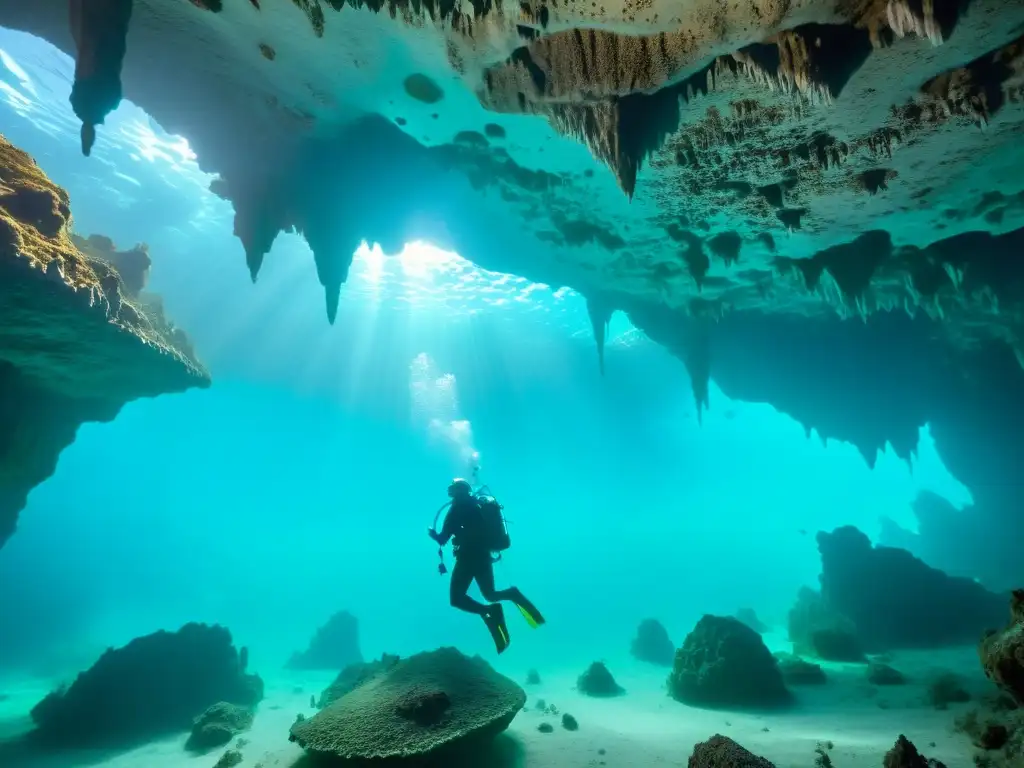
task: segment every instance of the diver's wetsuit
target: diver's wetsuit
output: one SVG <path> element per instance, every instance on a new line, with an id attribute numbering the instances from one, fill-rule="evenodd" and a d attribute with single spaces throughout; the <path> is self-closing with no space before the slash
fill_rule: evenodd
<path id="1" fill-rule="evenodd" d="M 475 579 L 484 598 L 490 602 L 508 601 L 518 604 L 523 602 L 522 593 L 515 587 L 502 590 L 495 590 L 493 563 L 491 552 L 481 540 L 482 536 L 480 512 L 476 500 L 470 497 L 453 501 L 437 538 L 438 543 L 443 546 L 454 536 L 454 546 L 455 564 L 451 573 L 450 590 L 450 602 L 452 606 L 464 611 L 484 616 L 489 614 L 491 607 L 472 599 L 467 593 L 471 584 Z"/>

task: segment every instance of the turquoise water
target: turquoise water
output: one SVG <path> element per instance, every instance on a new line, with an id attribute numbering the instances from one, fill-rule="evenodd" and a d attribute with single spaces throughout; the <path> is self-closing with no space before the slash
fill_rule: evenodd
<path id="1" fill-rule="evenodd" d="M 448 608 L 446 577 L 438 576 L 436 548 L 425 534 L 452 476 L 464 474 L 468 452 L 480 452 L 483 478 L 505 506 L 514 545 L 496 570 L 499 586 L 516 583 L 545 611 L 549 624 L 535 632 L 511 615 L 512 646 L 498 663 L 518 668 L 542 662 L 582 668 L 593 659 L 623 654 L 640 619 L 656 615 L 680 640 L 701 615 L 753 607 L 764 620 L 781 624 L 799 586 L 815 584 L 820 565 L 813 532 L 853 523 L 874 538 L 884 515 L 913 530 L 912 499 L 928 488 L 963 506 L 970 496 L 944 469 L 925 431 L 913 471 L 888 451 L 870 471 L 852 445 L 822 442 L 768 405 L 732 402 L 715 389 L 702 427 L 698 426 L 684 366 L 616 316 L 607 355 L 607 377 L 600 378 L 583 299 L 570 291 L 478 269 L 460 256 L 412 243 L 402 255 L 361 248 L 334 327 L 327 324 L 311 256 L 297 237 L 280 237 L 255 287 L 250 283 L 241 247 L 231 234 L 231 206 L 211 195 L 184 138 L 168 136 L 129 102 L 110 117 L 91 159 L 79 156 L 77 126 L 66 100 L 73 64 L 42 41 L 3 30 L 0 34 L 0 124 L 10 140 L 33 155 L 51 177 L 69 190 L 78 232 L 108 234 L 122 249 L 145 240 L 155 259 L 149 289 L 162 295 L 170 317 L 188 332 L 214 379 L 212 389 L 129 404 L 112 424 L 85 424 L 52 478 L 32 493 L 15 535 L 0 553 L 0 679 L 62 680 L 90 664 L 103 648 L 189 621 L 222 622 L 250 649 L 257 668 L 277 668 L 332 612 L 347 608 L 360 618 L 364 655 L 408 654 L 446 644 L 493 658 L 493 647 L 478 618 Z"/>

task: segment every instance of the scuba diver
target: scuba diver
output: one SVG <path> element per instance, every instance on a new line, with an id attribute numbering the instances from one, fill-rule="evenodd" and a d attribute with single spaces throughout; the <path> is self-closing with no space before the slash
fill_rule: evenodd
<path id="1" fill-rule="evenodd" d="M 531 602 L 515 587 L 499 590 L 495 588 L 493 565 L 503 551 L 511 545 L 500 504 L 491 496 L 481 492 L 475 494 L 469 480 L 455 479 L 447 489 L 451 501 L 438 509 L 438 515 L 448 506 L 448 511 L 440 532 L 436 530 L 437 518 L 427 534 L 442 548 L 452 539 L 455 562 L 451 575 L 450 590 L 450 604 L 455 608 L 481 616 L 492 636 L 499 654 L 507 648 L 510 640 L 501 601 L 508 601 L 516 605 L 530 626 L 537 627 L 544 623 L 545 619 Z M 488 604 L 481 603 L 466 594 L 474 579 Z M 443 576 L 447 571 L 443 562 L 443 551 L 438 549 L 442 560 L 438 570 Z"/>

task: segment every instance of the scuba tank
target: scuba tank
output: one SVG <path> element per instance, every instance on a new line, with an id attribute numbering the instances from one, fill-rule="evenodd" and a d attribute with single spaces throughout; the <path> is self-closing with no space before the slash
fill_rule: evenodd
<path id="1" fill-rule="evenodd" d="M 476 505 L 480 518 L 480 533 L 481 545 L 492 553 L 492 559 L 495 563 L 501 559 L 501 553 L 510 548 L 511 542 L 503 512 L 503 507 L 491 493 L 488 486 L 482 486 L 473 493 L 472 498 Z M 434 516 L 433 529 L 436 531 L 442 513 L 450 507 L 453 502 L 449 501 L 440 506 Z M 447 571 L 443 555 L 443 548 L 439 547 L 438 552 L 440 561 L 438 569 L 440 575 L 445 575 Z"/>

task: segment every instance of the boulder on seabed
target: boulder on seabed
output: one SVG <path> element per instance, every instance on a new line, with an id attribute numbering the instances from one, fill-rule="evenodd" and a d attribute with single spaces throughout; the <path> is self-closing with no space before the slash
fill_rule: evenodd
<path id="1" fill-rule="evenodd" d="M 161 631 L 134 639 L 123 647 L 106 651 L 92 667 L 79 675 L 70 686 L 50 693 L 32 709 L 31 715 L 37 727 L 36 736 L 45 743 L 65 747 L 80 747 L 128 745 L 166 733 L 188 730 L 196 717 L 213 704 L 223 701 L 251 708 L 263 698 L 263 682 L 258 676 L 246 673 L 247 649 L 235 650 L 229 630 L 222 627 L 191 623 L 174 632 Z"/>
<path id="2" fill-rule="evenodd" d="M 669 692 L 680 702 L 698 706 L 729 708 L 774 708 L 791 704 L 792 696 L 785 684 L 777 662 L 758 633 L 735 618 L 704 615 L 676 653 L 675 662 L 668 681 Z"/>
<path id="3" fill-rule="evenodd" d="M 667 667 L 672 665 L 675 653 L 675 648 L 664 625 L 656 619 L 650 618 L 644 620 L 639 624 L 636 635 L 631 644 L 631 654 L 639 660 L 649 663 Z"/>
<path id="4" fill-rule="evenodd" d="M 778 653 L 774 654 L 784 681 L 787 685 L 800 686 L 825 684 L 827 680 L 826 674 L 820 665 L 802 659 L 792 654 Z"/>
<path id="5" fill-rule="evenodd" d="M 688 768 L 775 768 L 774 764 L 762 757 L 755 755 L 731 739 L 720 734 L 716 734 L 706 741 L 696 744 L 688 761 Z"/>
<path id="6" fill-rule="evenodd" d="M 486 744 L 507 727 L 526 702 L 526 692 L 513 681 L 497 672 L 479 656 L 467 657 L 454 648 L 442 648 L 400 660 L 369 678 L 312 717 L 295 722 L 290 729 L 290 739 L 318 758 L 384 761 L 399 759 L 405 761 L 438 760 L 441 765 L 450 757 Z"/>
<path id="7" fill-rule="evenodd" d="M 616 682 L 605 664 L 598 661 L 592 663 L 584 673 L 578 677 L 577 689 L 585 695 L 597 698 L 605 698 L 618 696 L 625 693 L 624 689 Z"/>
<path id="8" fill-rule="evenodd" d="M 194 720 L 192 731 L 186 744 L 186 749 L 199 752 L 206 751 L 229 743 L 235 736 L 248 730 L 252 725 L 254 714 L 252 709 L 226 702 L 219 702 L 211 706 Z"/>
<path id="9" fill-rule="evenodd" d="M 363 659 L 359 645 L 358 624 L 356 617 L 347 611 L 339 611 L 331 616 L 325 624 L 319 628 L 305 651 L 293 654 L 287 665 L 288 669 L 305 670 L 340 670 L 352 664 L 361 663 Z"/>
<path id="10" fill-rule="evenodd" d="M 797 654 L 813 656 L 827 661 L 850 662 L 866 662 L 861 644 L 856 635 L 853 623 L 828 606 L 820 593 L 804 586 L 799 591 L 794 606 L 790 609 L 788 617 L 788 635 Z"/>

